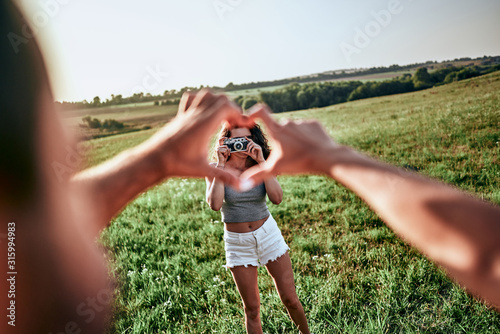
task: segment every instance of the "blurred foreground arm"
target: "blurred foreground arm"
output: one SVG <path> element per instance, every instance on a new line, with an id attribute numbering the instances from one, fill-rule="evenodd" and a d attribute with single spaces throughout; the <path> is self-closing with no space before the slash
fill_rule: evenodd
<path id="1" fill-rule="evenodd" d="M 237 178 L 229 173 L 209 165 L 207 161 L 208 141 L 223 121 L 245 126 L 249 118 L 244 118 L 240 111 L 225 96 L 213 94 L 205 89 L 196 94 L 185 93 L 181 100 L 177 116 L 148 140 L 134 148 L 125 151 L 108 161 L 100 165 L 81 172 L 74 177 L 72 184 L 76 187 L 86 187 L 93 194 L 94 206 L 98 211 L 100 217 L 96 232 L 105 227 L 108 222 L 131 200 L 143 191 L 168 177 L 216 177 L 226 183 L 235 187 L 239 185 Z"/>
<path id="2" fill-rule="evenodd" d="M 249 179 L 243 182 L 244 187 L 249 187 L 270 175 L 280 173 L 297 174 L 312 173 L 328 175 L 356 193 L 376 211 L 391 229 L 438 264 L 444 267 L 451 276 L 470 291 L 493 305 L 498 311 L 500 308 L 500 208 L 472 197 L 454 188 L 375 160 L 365 156 L 347 147 L 335 144 L 318 122 L 292 122 L 282 125 L 275 122 L 263 106 L 257 106 L 250 117 L 262 119 L 268 129 L 273 142 L 273 152 L 264 165 L 250 169 L 242 177 Z"/>

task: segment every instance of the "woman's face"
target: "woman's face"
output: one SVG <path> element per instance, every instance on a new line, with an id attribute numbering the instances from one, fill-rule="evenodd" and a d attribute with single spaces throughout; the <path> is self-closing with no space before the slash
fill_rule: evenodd
<path id="1" fill-rule="evenodd" d="M 250 137 L 251 135 L 251 133 L 249 129 L 247 128 L 235 128 L 231 130 L 231 134 L 230 138 L 245 137 Z"/>

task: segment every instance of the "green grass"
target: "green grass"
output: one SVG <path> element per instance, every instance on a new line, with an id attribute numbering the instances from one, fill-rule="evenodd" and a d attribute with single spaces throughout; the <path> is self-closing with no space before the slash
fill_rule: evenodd
<path id="1" fill-rule="evenodd" d="M 403 242 L 356 196 L 332 180 L 317 176 L 279 176 L 284 192 L 284 201 L 278 206 L 268 204 L 290 246 L 298 293 L 306 311 L 313 333 L 500 333 L 500 315 L 470 296 L 447 278 L 441 270 Z M 149 190 L 130 203 L 102 234 L 100 240 L 109 253 L 111 273 L 118 283 L 111 333 L 244 333 L 243 316 L 240 299 L 229 272 L 224 269 L 223 228 L 219 212 L 211 211 L 204 201 L 204 181 L 172 179 Z M 500 204 L 500 166 L 498 158 L 500 135 L 500 72 L 487 76 L 415 93 L 357 101 L 324 108 L 280 114 L 276 118 L 314 118 L 320 120 L 337 141 L 350 145 L 376 158 L 401 166 L 410 165 L 418 168 L 420 173 L 442 180 L 477 196 Z M 265 270 L 258 269 L 264 333 L 296 333 Z M 153 131 L 137 133 L 88 141 L 81 144 L 89 157 L 89 165 L 96 164 L 148 138 Z"/>

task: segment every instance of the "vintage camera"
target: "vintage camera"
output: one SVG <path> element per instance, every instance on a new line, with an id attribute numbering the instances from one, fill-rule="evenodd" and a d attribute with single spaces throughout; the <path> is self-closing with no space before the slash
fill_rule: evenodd
<path id="1" fill-rule="evenodd" d="M 231 138 L 224 141 L 224 145 L 228 146 L 230 150 L 230 152 L 236 152 L 245 151 L 247 150 L 247 146 L 249 142 L 245 137 L 237 137 L 235 138 Z"/>

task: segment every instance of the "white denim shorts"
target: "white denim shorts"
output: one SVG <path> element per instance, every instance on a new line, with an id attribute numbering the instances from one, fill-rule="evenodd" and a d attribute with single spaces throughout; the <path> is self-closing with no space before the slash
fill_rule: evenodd
<path id="1" fill-rule="evenodd" d="M 243 233 L 231 232 L 224 229 L 224 236 L 226 259 L 226 268 L 231 268 L 237 266 L 265 266 L 269 261 L 273 261 L 286 253 L 289 249 L 274 218 L 270 215 L 263 225 L 254 231 Z"/>

